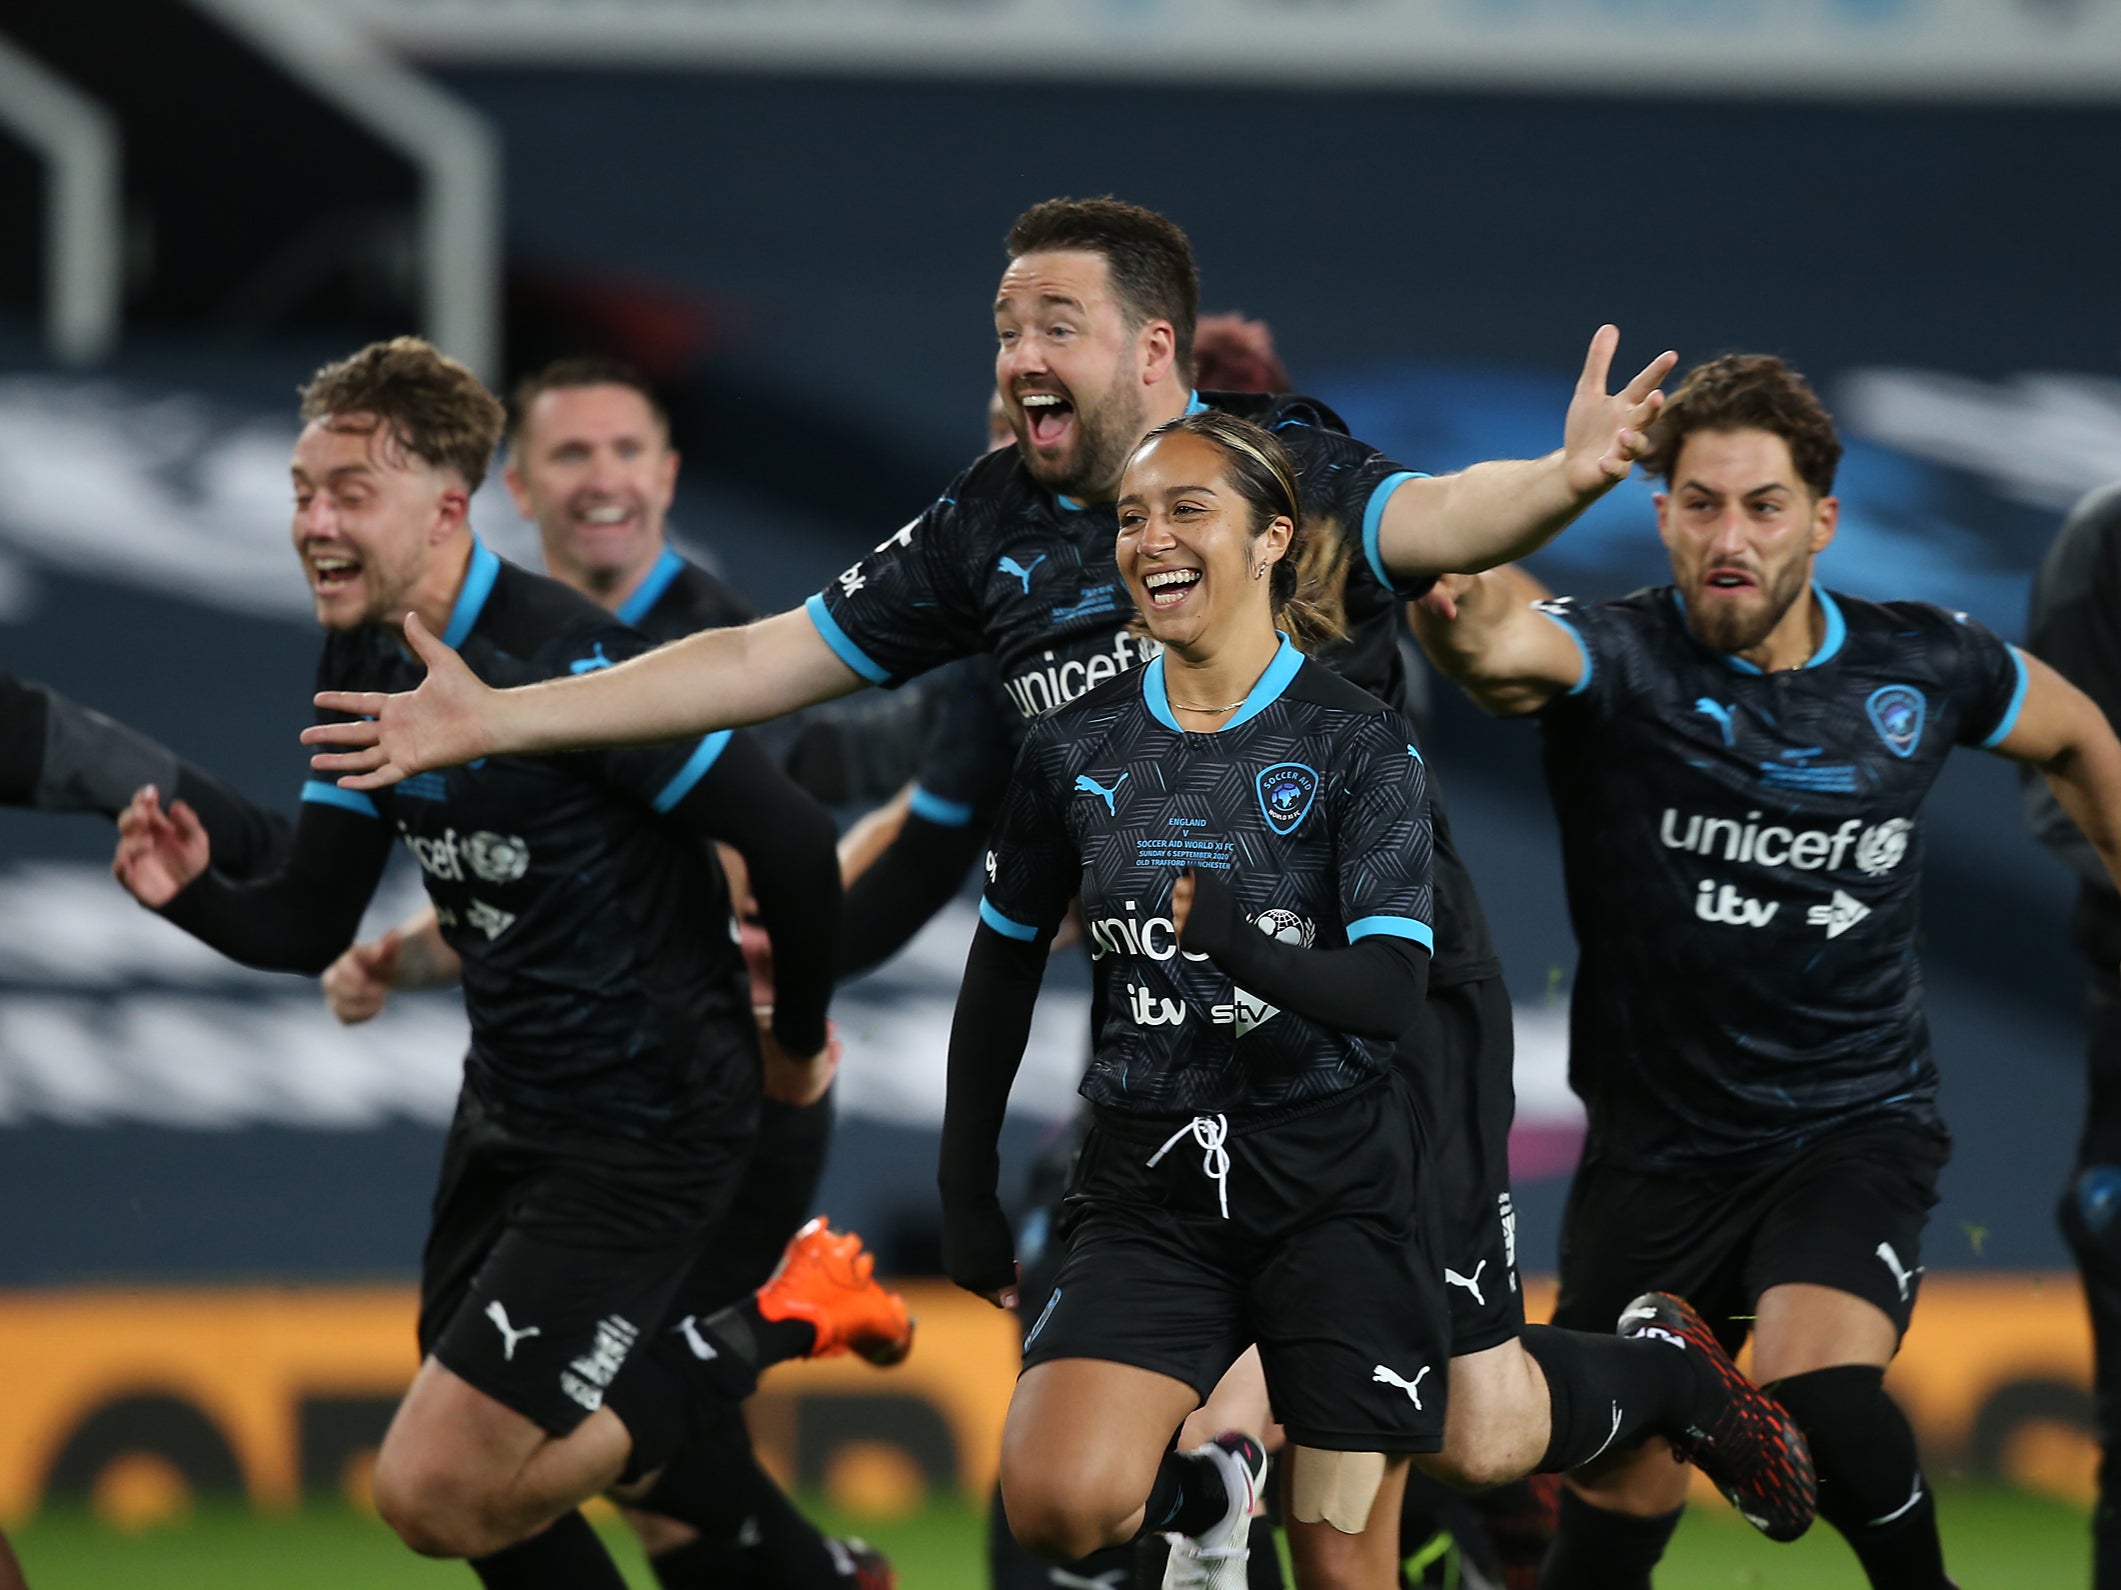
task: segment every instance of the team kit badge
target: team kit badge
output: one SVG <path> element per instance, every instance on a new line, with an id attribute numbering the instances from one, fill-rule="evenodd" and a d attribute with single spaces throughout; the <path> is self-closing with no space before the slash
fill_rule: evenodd
<path id="1" fill-rule="evenodd" d="M 1319 784 L 1318 774 L 1307 765 L 1281 762 L 1257 774 L 1256 785 L 1260 809 L 1270 828 L 1279 835 L 1288 836 L 1299 826 L 1313 805 Z"/>

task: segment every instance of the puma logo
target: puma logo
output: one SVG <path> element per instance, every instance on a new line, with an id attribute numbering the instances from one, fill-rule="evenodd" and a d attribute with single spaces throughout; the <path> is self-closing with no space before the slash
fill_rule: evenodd
<path id="1" fill-rule="evenodd" d="M 1444 1271 L 1444 1278 L 1447 1284 L 1463 1287 L 1473 1295 L 1478 1305 L 1484 1306 L 1485 1298 L 1478 1284 L 1480 1275 L 1485 1267 L 1485 1259 L 1477 1264 L 1472 1276 L 1465 1276 L 1447 1266 Z"/>
<path id="2" fill-rule="evenodd" d="M 1897 1285 L 1901 1301 L 1909 1301 L 1914 1280 L 1924 1272 L 1925 1267 L 1918 1266 L 1911 1271 L 1904 1268 L 1896 1252 L 1889 1243 L 1881 1242 L 1876 1249 L 1876 1256 L 1886 1265 L 1893 1275 Z"/>
<path id="3" fill-rule="evenodd" d="M 1041 554 L 1028 566 L 1021 565 L 1011 556 L 1004 555 L 999 559 L 998 569 L 1019 579 L 1024 592 L 1027 596 L 1032 575 L 1036 568 L 1046 560 L 1046 554 Z"/>
<path id="4" fill-rule="evenodd" d="M 1423 1405 L 1417 1387 L 1431 1370 L 1431 1366 L 1423 1365 L 1412 1380 L 1404 1378 L 1386 1366 L 1379 1364 L 1373 1368 L 1373 1383 L 1393 1385 L 1405 1391 L 1417 1410 L 1423 1410 Z"/>
<path id="5" fill-rule="evenodd" d="M 1078 774 L 1074 784 L 1074 790 L 1079 793 L 1091 794 L 1100 797 L 1107 806 L 1108 816 L 1116 816 L 1115 799 L 1117 791 L 1129 775 L 1123 772 L 1111 787 L 1104 787 L 1088 774 Z"/>
<path id="6" fill-rule="evenodd" d="M 1733 746 L 1735 737 L 1731 710 L 1708 697 L 1697 698 L 1694 708 L 1695 712 L 1708 716 L 1718 724 L 1724 743 L 1728 747 Z"/>
<path id="7" fill-rule="evenodd" d="M 534 1326 L 516 1329 L 511 1326 L 503 1304 L 498 1300 L 491 1301 L 485 1311 L 486 1316 L 502 1334 L 504 1345 L 504 1361 L 512 1362 L 517 1343 L 524 1339 L 542 1334 L 541 1328 Z"/>

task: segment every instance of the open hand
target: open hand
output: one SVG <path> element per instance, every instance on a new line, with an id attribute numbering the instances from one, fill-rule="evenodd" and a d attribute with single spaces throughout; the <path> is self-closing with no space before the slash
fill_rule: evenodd
<path id="1" fill-rule="evenodd" d="M 486 728 L 497 693 L 478 680 L 457 652 L 427 632 L 415 614 L 407 613 L 403 631 L 406 642 L 428 669 L 424 682 L 410 693 L 326 691 L 313 698 L 320 709 L 354 714 L 355 721 L 316 724 L 302 732 L 303 744 L 324 748 L 311 757 L 312 768 L 355 790 L 382 788 L 423 771 L 471 762 L 495 749 Z"/>
<path id="2" fill-rule="evenodd" d="M 138 901 L 152 909 L 160 909 L 206 870 L 210 862 L 210 838 L 188 803 L 176 801 L 165 813 L 154 786 L 143 786 L 118 818 L 119 841 L 112 864 L 114 876 Z"/>
<path id="3" fill-rule="evenodd" d="M 1626 478 L 1634 462 L 1648 450 L 1646 430 L 1663 406 L 1664 396 L 1657 384 L 1676 366 L 1678 355 L 1670 350 L 1659 355 L 1617 394 L 1607 392 L 1611 363 L 1620 341 L 1618 328 L 1607 323 L 1594 335 L 1564 423 L 1564 478 L 1569 489 L 1582 499 L 1594 498 Z"/>
<path id="4" fill-rule="evenodd" d="M 327 1007 L 343 1025 L 357 1025 L 381 1013 L 392 992 L 403 943 L 401 932 L 393 928 L 376 939 L 351 945 L 325 972 L 321 980 Z"/>

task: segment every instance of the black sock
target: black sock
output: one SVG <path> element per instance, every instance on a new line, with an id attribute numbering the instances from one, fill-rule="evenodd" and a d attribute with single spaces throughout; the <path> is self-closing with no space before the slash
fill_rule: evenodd
<path id="1" fill-rule="evenodd" d="M 1874 1590 L 1937 1590 L 1946 1583 L 1933 1497 L 1922 1475 L 1913 1435 L 1903 1413 L 1883 1389 L 1883 1369 L 1853 1364 L 1820 1370 L 1782 1380 L 1770 1388 L 1805 1433 L 1819 1477 L 1819 1514 L 1843 1534 L 1858 1557 Z"/>
<path id="2" fill-rule="evenodd" d="M 1142 1532 L 1176 1533 L 1195 1537 L 1221 1521 L 1229 1511 L 1230 1497 L 1219 1467 L 1207 1456 L 1173 1451 L 1164 1456 L 1145 1507 Z"/>
<path id="3" fill-rule="evenodd" d="M 1650 1578 L 1683 1514 L 1683 1507 L 1664 1514 L 1641 1517 L 1600 1508 L 1564 1486 L 1556 1535 L 1538 1582 L 1539 1590 L 1649 1590 Z"/>
<path id="4" fill-rule="evenodd" d="M 591 1526 L 578 1510 L 565 1515 L 542 1532 L 504 1550 L 468 1564 L 487 1590 L 626 1590 L 625 1581 Z"/>
<path id="5" fill-rule="evenodd" d="M 696 1372 L 732 1401 L 743 1401 L 755 1392 L 761 1372 L 776 1363 L 808 1355 L 815 1343 L 815 1328 L 805 1320 L 770 1320 L 761 1315 L 753 1296 L 703 1319 L 688 1315 L 678 1326 L 696 1361 Z M 712 1349 L 711 1356 L 701 1354 L 695 1336 Z"/>
<path id="6" fill-rule="evenodd" d="M 722 1475 L 723 1500 L 735 1503 L 737 1514 L 721 1533 L 702 1533 L 698 1540 L 651 1560 L 663 1590 L 738 1590 L 738 1586 L 777 1590 L 844 1590 L 844 1578 L 831 1544 L 748 1455 L 744 1470 Z"/>
<path id="7" fill-rule="evenodd" d="M 606 1393 L 604 1401 L 628 1432 L 632 1446 L 619 1482 L 628 1485 L 669 1464 L 688 1435 L 687 1408 L 691 1388 L 678 1358 L 658 1338 L 647 1350 L 631 1355 Z"/>
<path id="8" fill-rule="evenodd" d="M 1551 1430 L 1549 1445 L 1537 1467 L 1539 1472 L 1559 1472 L 1627 1447 L 1648 1434 L 1673 1432 L 1690 1421 L 1699 1387 L 1686 1353 L 1657 1340 L 1632 1340 L 1542 1326 L 1526 1326 L 1522 1343 L 1545 1375 L 1549 1395 Z"/>
<path id="9" fill-rule="evenodd" d="M 765 1590 L 755 1544 L 741 1539 L 711 1540 L 702 1536 L 684 1545 L 648 1558 L 648 1562 L 663 1590 Z"/>

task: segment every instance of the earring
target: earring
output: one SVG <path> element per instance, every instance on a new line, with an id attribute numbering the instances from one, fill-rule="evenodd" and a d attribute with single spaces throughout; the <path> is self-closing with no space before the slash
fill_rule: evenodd
<path id="1" fill-rule="evenodd" d="M 1268 566 L 1263 564 L 1256 567 L 1253 572 L 1253 578 L 1260 579 L 1265 577 L 1268 571 Z"/>

